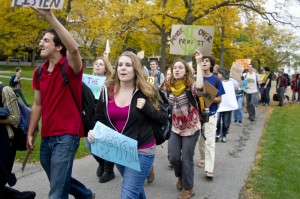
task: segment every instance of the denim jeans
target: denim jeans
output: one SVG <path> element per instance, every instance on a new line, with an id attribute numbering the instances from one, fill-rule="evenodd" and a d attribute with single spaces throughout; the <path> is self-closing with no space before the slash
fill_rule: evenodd
<path id="1" fill-rule="evenodd" d="M 226 138 L 226 135 L 229 128 L 230 123 L 231 111 L 226 111 L 224 112 L 220 112 L 218 113 L 217 122 L 216 136 L 220 136 L 220 135 L 225 138 Z M 222 128 L 221 125 L 221 119 L 222 121 Z"/>
<path id="2" fill-rule="evenodd" d="M 147 155 L 139 154 L 138 156 L 140 164 L 140 168 L 141 170 L 140 172 L 124 166 L 116 164 L 116 166 L 120 173 L 123 178 L 122 183 L 121 191 L 121 195 L 120 198 L 123 199 L 146 199 L 146 197 L 144 189 L 144 184 L 149 174 L 153 164 L 155 157 L 155 155 Z"/>
<path id="3" fill-rule="evenodd" d="M 269 106 L 270 102 L 270 93 L 269 95 L 270 91 L 270 87 L 266 87 L 265 89 L 263 86 L 261 94 L 263 103 L 268 104 Z"/>
<path id="4" fill-rule="evenodd" d="M 237 95 L 236 97 L 238 104 L 239 109 L 238 107 L 238 109 L 234 111 L 234 121 L 237 122 L 242 122 L 243 116 L 243 109 L 244 99 L 244 95 Z"/>
<path id="5" fill-rule="evenodd" d="M 69 194 L 73 195 L 77 199 L 92 199 L 92 190 L 88 189 L 81 183 L 75 179 L 71 177 L 74 157 L 79 145 L 79 136 L 75 135 L 66 134 L 66 135 L 42 138 L 40 150 L 40 156 L 41 164 L 46 173 L 50 183 L 49 199 L 68 199 Z"/>

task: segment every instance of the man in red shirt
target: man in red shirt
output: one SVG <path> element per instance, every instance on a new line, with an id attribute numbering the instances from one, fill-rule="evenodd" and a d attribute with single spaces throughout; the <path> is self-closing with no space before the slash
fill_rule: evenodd
<path id="1" fill-rule="evenodd" d="M 50 183 L 49 199 L 67 199 L 69 194 L 73 195 L 75 198 L 86 199 L 96 198 L 93 192 L 71 176 L 72 172 L 73 160 L 78 147 L 80 139 L 83 135 L 83 127 L 80 114 L 68 86 L 63 84 L 64 79 L 61 71 L 62 65 L 66 64 L 66 71 L 70 85 L 79 104 L 81 104 L 82 92 L 82 80 L 83 68 L 80 53 L 79 55 L 78 45 L 70 33 L 59 22 L 50 9 L 40 9 L 32 8 L 40 14 L 52 25 L 53 29 L 48 30 L 42 39 L 39 44 L 41 50 L 40 55 L 46 60 L 42 66 L 42 73 L 37 81 L 36 74 L 37 70 L 34 71 L 33 78 L 33 87 L 35 90 L 35 96 L 30 119 L 30 124 L 27 139 L 27 147 L 32 149 L 33 145 L 32 140 L 35 127 L 42 115 L 42 125 L 41 134 L 42 138 L 40 152 L 40 158 L 41 164 L 46 173 Z"/>

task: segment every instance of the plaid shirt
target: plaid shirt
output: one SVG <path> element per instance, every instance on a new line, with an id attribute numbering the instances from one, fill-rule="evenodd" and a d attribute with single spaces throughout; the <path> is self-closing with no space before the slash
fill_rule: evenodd
<path id="1" fill-rule="evenodd" d="M 8 108 L 10 113 L 7 119 L 10 123 L 12 125 L 17 128 L 20 120 L 20 113 L 19 108 L 17 102 L 17 98 L 14 92 L 9 86 L 5 86 L 2 91 L 2 104 Z M 11 129 L 10 125 L 6 125 L 7 130 L 8 132 L 9 138 L 12 138 L 14 135 L 12 128 Z M 1 84 L 2 84 L 1 80 L 0 83 Z"/>

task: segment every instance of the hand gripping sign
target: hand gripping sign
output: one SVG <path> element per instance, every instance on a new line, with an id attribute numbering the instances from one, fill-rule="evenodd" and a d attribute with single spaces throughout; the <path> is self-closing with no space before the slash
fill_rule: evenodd
<path id="1" fill-rule="evenodd" d="M 27 7 L 32 6 L 37 8 L 52 9 L 62 9 L 64 1 L 65 0 L 12 0 L 11 7 Z"/>

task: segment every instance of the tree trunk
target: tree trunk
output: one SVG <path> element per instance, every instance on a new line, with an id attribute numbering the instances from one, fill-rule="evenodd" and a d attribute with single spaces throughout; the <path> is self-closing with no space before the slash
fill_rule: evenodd
<path id="1" fill-rule="evenodd" d="M 32 54 L 31 61 L 32 59 L 31 63 L 31 67 L 36 67 L 36 49 L 33 49 Z"/>
<path id="2" fill-rule="evenodd" d="M 225 49 L 224 43 L 225 35 L 225 29 L 222 25 L 221 30 L 221 48 L 220 57 L 220 61 L 219 65 L 220 63 L 220 68 L 223 68 L 224 67 L 224 63 Z"/>

